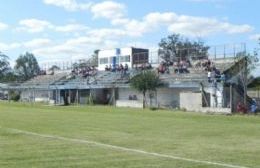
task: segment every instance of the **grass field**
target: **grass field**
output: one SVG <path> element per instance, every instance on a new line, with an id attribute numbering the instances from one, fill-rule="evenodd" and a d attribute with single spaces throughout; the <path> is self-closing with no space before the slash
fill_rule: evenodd
<path id="1" fill-rule="evenodd" d="M 13 167 L 23 168 L 36 167 L 46 167 L 50 168 L 63 167 L 112 168 L 190 168 L 235 167 L 239 168 L 246 167 L 255 168 L 260 167 L 260 117 L 246 116 L 218 116 L 167 111 L 154 111 L 125 108 L 99 107 L 50 107 L 38 105 L 34 105 L 10 104 L 0 103 L 0 168 Z"/>

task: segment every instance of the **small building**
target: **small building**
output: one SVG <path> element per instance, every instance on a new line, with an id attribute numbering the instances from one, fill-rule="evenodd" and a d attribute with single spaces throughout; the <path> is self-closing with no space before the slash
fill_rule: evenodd
<path id="1" fill-rule="evenodd" d="M 104 71 L 106 67 L 110 67 L 114 68 L 120 64 L 125 65 L 127 64 L 129 68 L 130 69 L 136 66 L 142 65 L 143 64 L 147 64 L 149 61 L 149 50 L 140 48 L 129 47 L 127 48 L 120 48 L 104 50 L 100 50 L 98 53 L 98 70 L 103 71 Z"/>

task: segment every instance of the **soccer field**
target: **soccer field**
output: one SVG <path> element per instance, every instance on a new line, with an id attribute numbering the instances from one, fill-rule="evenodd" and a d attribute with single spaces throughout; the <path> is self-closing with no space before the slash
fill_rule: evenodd
<path id="1" fill-rule="evenodd" d="M 65 167 L 110 168 L 148 168 L 152 167 L 159 168 L 223 168 L 227 167 L 240 168 L 246 167 L 253 168 L 260 167 L 260 118 L 251 116 L 219 116 L 167 111 L 153 111 L 136 109 L 93 106 L 94 107 L 52 107 L 37 105 L 29 105 L 0 103 L 0 168 L 13 167 L 23 168 L 36 167 L 46 167 L 50 168 Z"/>

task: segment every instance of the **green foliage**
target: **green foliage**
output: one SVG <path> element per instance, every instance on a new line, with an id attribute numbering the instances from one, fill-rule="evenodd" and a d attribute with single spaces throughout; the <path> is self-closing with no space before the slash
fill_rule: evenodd
<path id="1" fill-rule="evenodd" d="M 60 67 L 56 65 L 53 65 L 50 69 L 49 67 L 49 71 L 55 71 L 60 70 Z"/>
<path id="2" fill-rule="evenodd" d="M 13 82 L 17 81 L 18 76 L 14 73 L 11 71 L 6 73 L 5 72 L 5 76 L 4 74 L 0 79 L 1 82 L 6 83 Z"/>
<path id="3" fill-rule="evenodd" d="M 94 67 L 98 66 L 98 52 L 101 50 L 95 50 L 94 53 L 89 61 L 89 64 L 92 66 L 96 66 Z"/>
<path id="4" fill-rule="evenodd" d="M 9 61 L 9 57 L 1 52 L 0 53 L 0 79 L 4 77 L 8 72 L 9 71 L 11 70 Z"/>
<path id="5" fill-rule="evenodd" d="M 79 63 L 75 63 L 72 65 L 74 70 L 75 69 L 83 68 L 91 66 L 92 68 L 92 66 L 97 67 L 98 65 L 98 54 L 99 50 L 95 50 L 93 54 L 90 59 L 86 60 L 81 60 Z"/>
<path id="6" fill-rule="evenodd" d="M 130 79 L 130 84 L 132 87 L 140 92 L 153 91 L 155 91 L 160 85 L 160 80 L 158 75 L 153 71 L 147 70 L 149 71 L 143 71 L 139 74 Z"/>
<path id="7" fill-rule="evenodd" d="M 165 38 L 161 39 L 160 43 L 159 44 L 160 49 L 159 50 L 159 54 L 163 60 L 167 61 L 166 62 L 170 61 L 174 61 L 182 59 L 187 59 L 191 58 L 194 60 L 198 59 L 207 58 L 208 54 L 208 51 L 210 47 L 205 45 L 201 40 L 196 41 L 192 41 L 184 38 L 178 34 L 173 34 Z"/>
<path id="8" fill-rule="evenodd" d="M 161 84 L 160 80 L 158 75 L 153 71 L 147 70 L 149 71 L 143 71 L 137 75 L 131 78 L 130 83 L 131 87 L 137 90 L 143 94 L 143 106 L 145 109 L 146 99 L 146 92 L 149 91 L 156 91 L 156 90 Z"/>
<path id="9" fill-rule="evenodd" d="M 10 91 L 9 92 L 9 99 L 13 101 L 18 102 L 20 99 L 20 92 L 12 90 Z"/>
<path id="10" fill-rule="evenodd" d="M 37 60 L 33 54 L 27 52 L 23 55 L 20 55 L 18 59 L 16 61 L 15 70 L 18 74 L 20 80 L 24 81 L 32 78 L 38 74 L 40 70 L 40 68 L 38 64 Z"/>

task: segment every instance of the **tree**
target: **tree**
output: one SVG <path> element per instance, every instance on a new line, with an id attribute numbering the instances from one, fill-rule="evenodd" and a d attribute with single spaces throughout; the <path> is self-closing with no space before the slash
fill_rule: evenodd
<path id="1" fill-rule="evenodd" d="M 172 61 L 186 60 L 193 59 L 194 60 L 206 58 L 208 57 L 208 51 L 210 47 L 205 45 L 201 40 L 195 41 L 191 41 L 188 39 L 183 38 L 183 37 L 178 34 L 173 34 L 165 38 L 161 39 L 160 43 L 159 44 L 159 55 L 164 61 L 169 62 L 169 61 L 174 62 Z"/>
<path id="2" fill-rule="evenodd" d="M 52 67 L 47 70 L 52 71 L 59 71 L 60 69 L 61 68 L 56 65 L 53 65 Z"/>
<path id="3" fill-rule="evenodd" d="M 143 108 L 147 107 L 146 106 L 146 95 L 147 91 L 156 91 L 156 90 L 161 84 L 160 80 L 158 75 L 153 71 L 147 70 L 149 71 L 143 71 L 135 76 L 131 78 L 130 83 L 131 87 L 132 87 L 137 90 L 143 94 Z"/>
<path id="4" fill-rule="evenodd" d="M 236 56 L 236 60 L 238 69 L 238 82 L 242 87 L 241 89 L 243 93 L 244 103 L 245 106 L 247 106 L 247 90 L 248 84 L 249 84 L 253 81 L 252 74 L 252 73 L 256 68 L 259 61 L 258 56 L 257 49 L 255 49 L 254 54 L 246 53 L 246 51 L 238 53 Z"/>
<path id="5" fill-rule="evenodd" d="M 98 65 L 98 52 L 101 50 L 95 50 L 92 56 L 89 60 L 88 62 L 90 66 L 94 66 L 97 67 Z"/>
<path id="6" fill-rule="evenodd" d="M 9 57 L 1 52 L 0 53 L 0 78 L 4 78 L 5 75 L 11 70 L 9 61 Z"/>
<path id="7" fill-rule="evenodd" d="M 18 59 L 16 61 L 15 70 L 17 73 L 20 79 L 21 80 L 23 81 L 28 80 L 39 74 L 40 70 L 40 68 L 38 64 L 37 60 L 33 54 L 31 53 L 26 52 L 24 55 L 20 55 Z"/>

